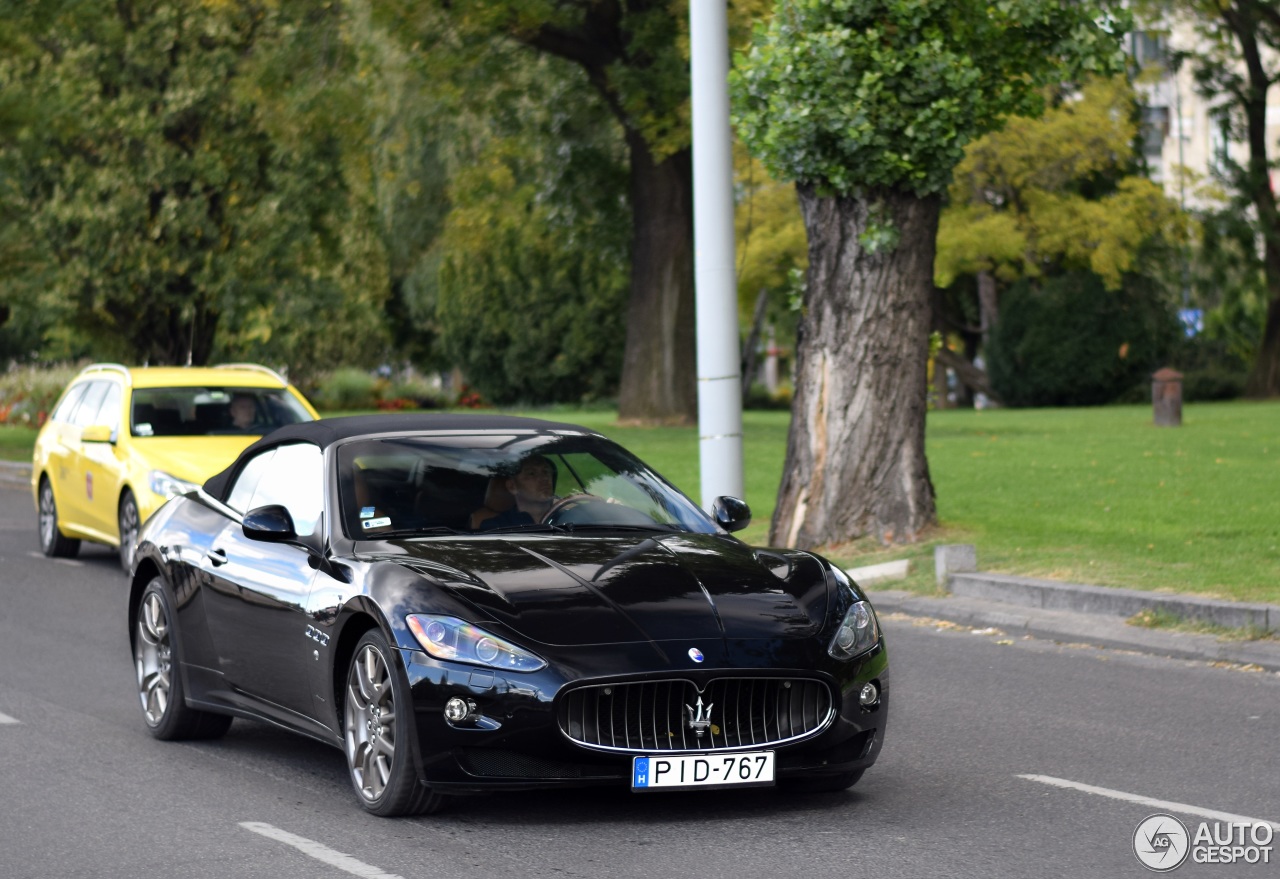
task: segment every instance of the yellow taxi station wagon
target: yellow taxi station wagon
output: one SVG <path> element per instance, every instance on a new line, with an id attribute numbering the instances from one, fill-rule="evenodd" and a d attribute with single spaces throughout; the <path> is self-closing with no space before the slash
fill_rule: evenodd
<path id="1" fill-rule="evenodd" d="M 319 416 L 305 398 L 277 372 L 257 364 L 230 364 L 212 367 L 130 367 L 106 362 L 86 367 L 66 388 L 39 433 L 34 448 L 32 482 L 42 552 L 51 557 L 74 557 L 83 539 L 118 547 L 123 568 L 130 570 L 138 529 L 168 498 L 190 491 L 230 464 L 242 450 L 259 437 L 283 425 L 314 420 Z"/>

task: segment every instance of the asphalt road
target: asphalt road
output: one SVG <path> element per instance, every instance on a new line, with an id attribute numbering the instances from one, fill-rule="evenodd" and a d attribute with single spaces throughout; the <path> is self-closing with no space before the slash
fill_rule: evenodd
<path id="1" fill-rule="evenodd" d="M 1133 855 L 1130 840 L 1139 822 L 1154 812 L 1172 811 L 1194 831 L 1202 817 L 1121 798 L 1138 797 L 1280 822 L 1280 676 L 933 626 L 906 618 L 885 618 L 894 678 L 892 718 L 882 758 L 852 792 L 804 796 L 777 790 L 633 795 L 626 790 L 525 793 L 458 800 L 443 814 L 408 820 L 370 818 L 356 805 L 340 751 L 239 719 L 219 742 L 171 744 L 151 740 L 140 718 L 127 639 L 126 584 L 109 549 L 86 545 L 75 562 L 40 557 L 30 493 L 0 487 L 0 879 L 167 877 L 306 879 L 525 876 L 821 877 L 1034 876 L 1149 876 Z M 1183 864 L 1174 876 L 1280 875 L 1280 837 L 1277 832 L 1270 866 Z M 1107 789 L 1106 795 L 1021 777 L 1030 775 Z"/>

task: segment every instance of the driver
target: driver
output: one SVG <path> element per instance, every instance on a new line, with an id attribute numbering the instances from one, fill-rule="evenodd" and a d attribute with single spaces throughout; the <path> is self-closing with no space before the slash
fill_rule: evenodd
<path id="1" fill-rule="evenodd" d="M 232 398 L 228 409 L 232 423 L 232 428 L 239 431 L 248 432 L 264 433 L 264 425 L 259 421 L 257 409 L 253 396 L 245 393 L 237 393 Z"/>
<path id="2" fill-rule="evenodd" d="M 554 494 L 556 475 L 556 469 L 549 459 L 541 455 L 531 455 L 522 461 L 519 471 L 505 480 L 506 487 L 515 499 L 514 505 L 506 511 L 488 519 L 482 524 L 481 529 L 485 530 L 540 523 L 557 499 Z"/>

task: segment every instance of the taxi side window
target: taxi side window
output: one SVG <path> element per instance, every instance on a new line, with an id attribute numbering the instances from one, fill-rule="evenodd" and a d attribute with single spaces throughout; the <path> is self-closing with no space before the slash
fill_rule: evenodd
<path id="1" fill-rule="evenodd" d="M 293 520 L 296 533 L 301 536 L 313 533 L 323 505 L 323 469 L 322 454 L 317 446 L 302 443 L 278 446 L 270 467 L 257 484 L 249 509 L 276 504 L 285 506 Z"/>
<path id="2" fill-rule="evenodd" d="M 108 388 L 96 415 L 90 423 L 94 425 L 105 425 L 114 433 L 119 429 L 121 418 L 121 399 L 122 395 L 121 386 L 114 382 L 108 382 Z"/>
<path id="3" fill-rule="evenodd" d="M 86 382 L 75 386 L 65 395 L 54 411 L 51 420 L 60 423 L 69 423 L 71 414 L 83 396 L 90 383 Z"/>
<path id="4" fill-rule="evenodd" d="M 227 506 L 243 514 L 252 508 L 249 505 L 259 482 L 267 470 L 269 463 L 276 453 L 276 449 L 269 449 L 248 461 L 238 474 L 226 501 Z"/>
<path id="5" fill-rule="evenodd" d="M 112 383 L 105 381 L 94 381 L 89 383 L 88 387 L 78 405 L 71 414 L 70 423 L 74 426 L 83 428 L 94 424 L 103 400 Z"/>

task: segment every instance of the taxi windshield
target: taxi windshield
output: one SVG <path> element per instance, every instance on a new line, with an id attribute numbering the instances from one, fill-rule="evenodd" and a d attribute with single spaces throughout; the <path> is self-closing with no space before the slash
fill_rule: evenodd
<path id="1" fill-rule="evenodd" d="M 285 425 L 314 419 L 291 393 L 282 388 L 192 387 L 138 388 L 133 391 L 129 431 L 136 437 L 207 436 L 215 435 L 263 435 Z"/>

